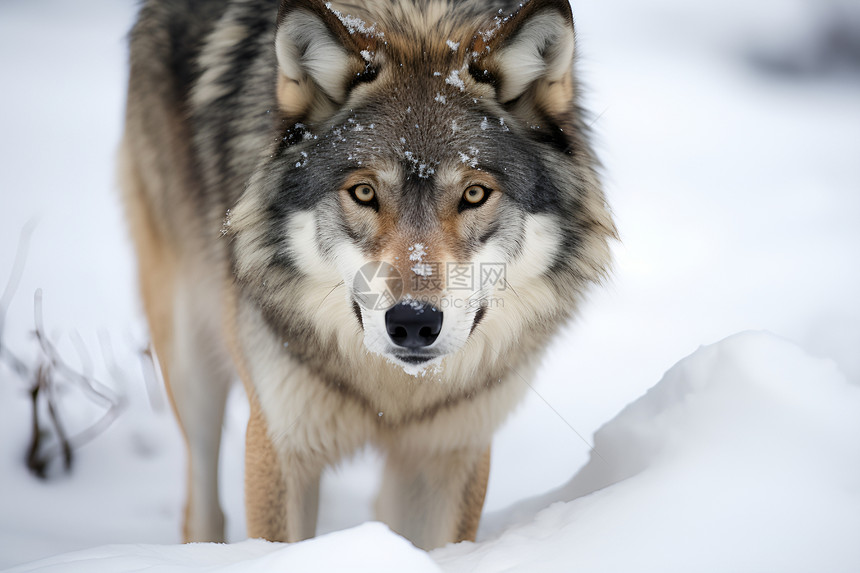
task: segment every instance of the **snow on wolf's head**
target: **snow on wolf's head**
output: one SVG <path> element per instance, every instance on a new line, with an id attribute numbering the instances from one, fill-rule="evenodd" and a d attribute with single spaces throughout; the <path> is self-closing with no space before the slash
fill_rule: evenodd
<path id="1" fill-rule="evenodd" d="M 533 0 L 510 10 L 479 2 L 374 2 L 342 8 L 315 0 L 284 1 L 281 5 L 276 42 L 279 131 L 277 144 L 261 163 L 232 217 L 236 277 L 296 353 L 309 356 L 312 347 L 326 344 L 357 360 L 373 360 L 367 350 L 409 371 L 438 362 L 448 373 L 467 375 L 482 364 L 499 362 L 513 345 L 537 349 L 573 311 L 585 287 L 603 276 L 609 261 L 607 241 L 615 233 L 595 172 L 595 163 L 579 111 L 573 66 L 575 33 L 567 0 Z"/>

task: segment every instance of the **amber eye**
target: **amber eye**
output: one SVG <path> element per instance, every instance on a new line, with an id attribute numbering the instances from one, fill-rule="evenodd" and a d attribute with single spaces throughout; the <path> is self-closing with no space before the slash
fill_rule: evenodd
<path id="1" fill-rule="evenodd" d="M 365 184 L 361 184 L 354 187 L 353 192 L 354 197 L 360 202 L 365 203 L 372 201 L 375 197 L 375 193 L 374 189 L 370 186 Z"/>
<path id="2" fill-rule="evenodd" d="M 477 207 L 483 204 L 489 197 L 491 193 L 491 190 L 479 185 L 472 185 L 466 189 L 463 195 L 459 207 L 460 212 L 465 209 Z"/>
<path id="3" fill-rule="evenodd" d="M 371 207 L 378 210 L 378 201 L 376 200 L 375 191 L 369 184 L 359 184 L 350 188 L 350 194 L 357 203 L 363 206 Z"/>
<path id="4" fill-rule="evenodd" d="M 483 199 L 486 193 L 484 189 L 479 186 L 475 185 L 468 188 L 465 192 L 463 197 L 467 202 L 471 204 L 475 204 L 480 203 Z"/>

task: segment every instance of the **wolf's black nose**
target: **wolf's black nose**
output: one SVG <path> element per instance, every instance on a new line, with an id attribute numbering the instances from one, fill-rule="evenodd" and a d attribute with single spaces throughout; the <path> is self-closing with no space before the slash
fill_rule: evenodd
<path id="1" fill-rule="evenodd" d="M 408 348 L 423 348 L 431 345 L 437 338 L 441 330 L 443 319 L 443 312 L 429 305 L 410 301 L 405 301 L 397 304 L 386 312 L 385 319 L 387 331 L 392 341 L 398 346 Z"/>

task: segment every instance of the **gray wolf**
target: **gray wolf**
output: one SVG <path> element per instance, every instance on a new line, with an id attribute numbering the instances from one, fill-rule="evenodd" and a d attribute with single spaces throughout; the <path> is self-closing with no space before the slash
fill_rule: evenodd
<path id="1" fill-rule="evenodd" d="M 550 339 L 578 308 L 588 287 L 604 278 L 610 261 L 608 242 L 615 234 L 579 102 L 573 20 L 567 0 L 496 1 L 382 0 L 354 4 L 299 0 L 145 0 L 130 36 L 130 73 L 120 172 L 125 208 L 137 254 L 140 288 L 153 342 L 188 449 L 188 492 L 184 529 L 186 541 L 223 540 L 224 518 L 218 501 L 217 468 L 225 396 L 235 375 L 242 381 L 252 407 L 246 438 L 247 535 L 289 542 L 314 536 L 322 469 L 370 442 L 387 455 L 377 507 L 378 517 L 423 549 L 475 538 L 486 489 L 492 434 L 522 397 Z M 493 265 L 502 269 L 503 280 L 474 280 L 465 290 L 454 283 Z"/>

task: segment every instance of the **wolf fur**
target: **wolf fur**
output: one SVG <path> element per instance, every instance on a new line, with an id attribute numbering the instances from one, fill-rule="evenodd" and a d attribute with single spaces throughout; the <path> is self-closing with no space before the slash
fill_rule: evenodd
<path id="1" fill-rule="evenodd" d="M 248 536 L 292 542 L 315 535 L 320 472 L 369 441 L 388 456 L 376 512 L 395 530 L 425 549 L 475 537 L 486 489 L 492 434 L 524 394 L 548 341 L 575 312 L 588 286 L 604 277 L 610 261 L 608 241 L 615 233 L 578 101 L 573 20 L 567 0 L 531 0 L 523 4 L 483 0 L 383 0 L 326 4 L 317 0 L 145 0 L 131 34 L 129 90 L 120 168 L 125 206 L 138 257 L 140 286 L 154 346 L 188 447 L 188 493 L 184 530 L 186 541 L 223 541 L 224 518 L 218 500 L 217 465 L 225 398 L 232 378 L 240 376 L 252 407 L 246 441 L 246 499 Z M 429 290 L 445 313 L 437 339 L 417 357 L 405 358 L 386 330 L 385 312 L 358 305 L 352 278 L 366 262 L 383 261 L 404 276 L 404 299 L 415 300 L 416 261 L 444 264 L 505 263 L 505 282 L 459 293 L 443 275 Z M 477 209 L 464 204 L 464 190 L 477 184 L 489 194 Z M 361 204 L 352 194 L 357 185 L 372 185 L 375 204 Z"/>

